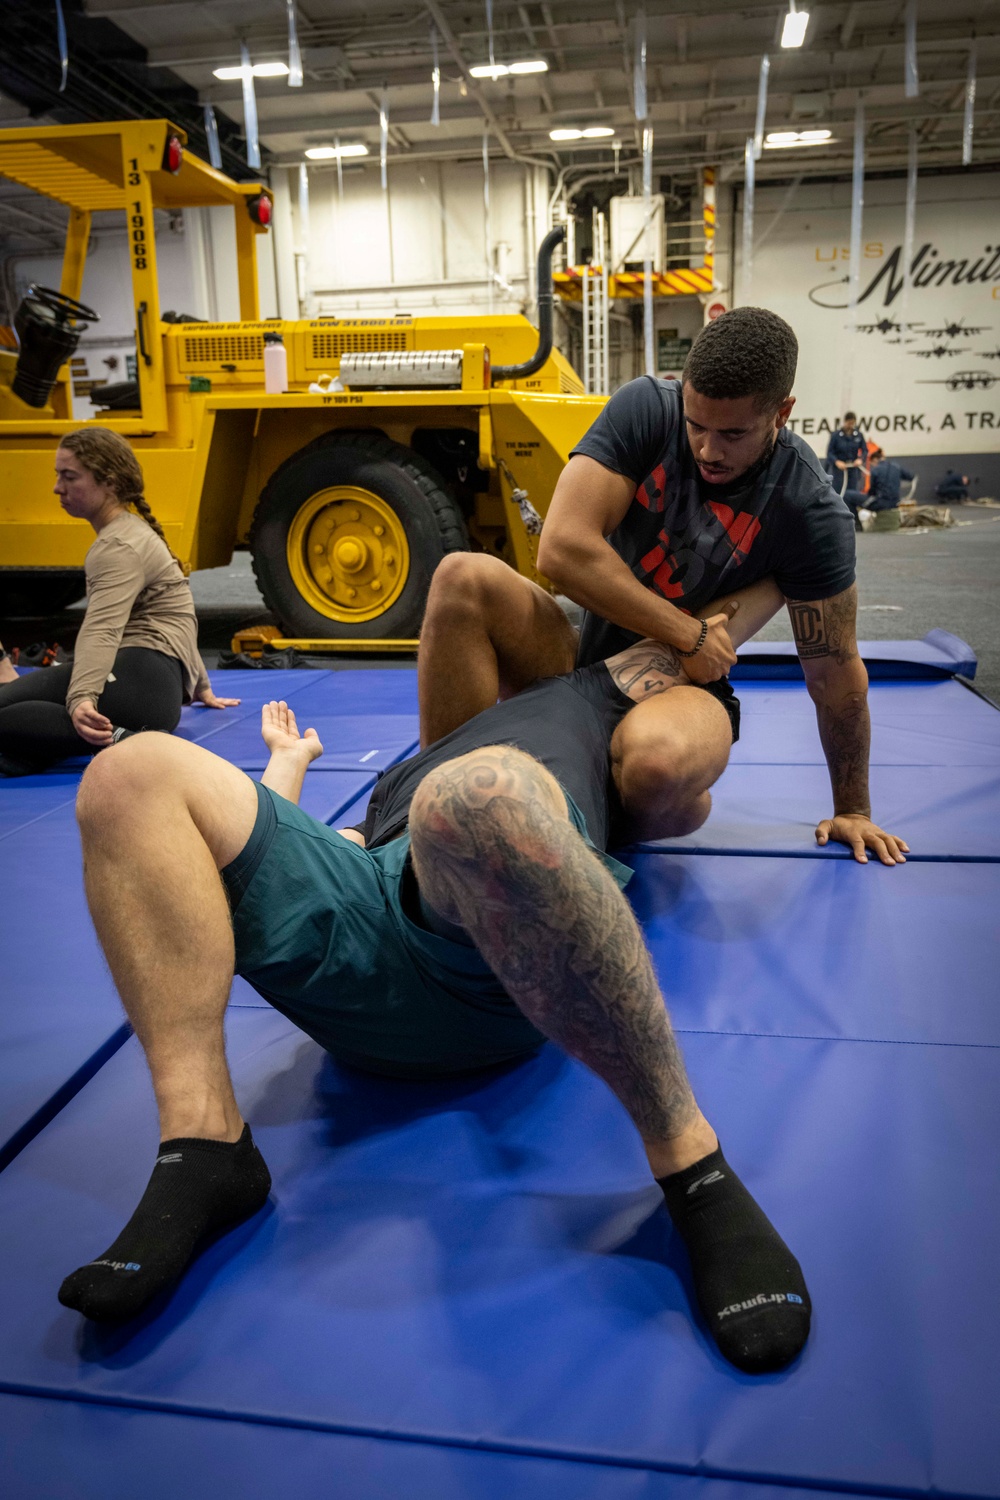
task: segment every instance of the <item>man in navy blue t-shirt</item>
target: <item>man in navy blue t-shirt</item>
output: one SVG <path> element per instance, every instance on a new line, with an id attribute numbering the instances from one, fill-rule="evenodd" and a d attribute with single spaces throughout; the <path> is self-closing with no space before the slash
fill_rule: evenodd
<path id="1" fill-rule="evenodd" d="M 738 705 L 727 677 L 735 649 L 786 603 L 831 777 L 833 809 L 815 830 L 818 842 L 843 841 L 863 863 L 869 848 L 886 864 L 902 863 L 906 845 L 871 822 L 868 788 L 869 722 L 866 672 L 857 650 L 854 521 L 808 444 L 787 429 L 797 357 L 796 335 L 785 321 L 764 309 L 739 308 L 708 324 L 691 349 L 681 382 L 642 377 L 619 389 L 575 448 L 558 482 L 539 538 L 538 567 L 556 587 L 586 610 L 579 640 L 552 596 L 493 557 L 456 553 L 443 560 L 433 580 L 421 638 L 421 718 L 423 742 L 430 745 L 500 696 L 509 696 L 535 680 L 603 659 L 646 636 L 677 650 L 687 680 L 627 714 L 618 732 L 612 773 L 621 805 L 619 839 L 677 837 L 700 827 L 710 812 L 709 788 L 725 768 L 739 726 Z M 723 607 L 739 601 L 734 619 Z"/>

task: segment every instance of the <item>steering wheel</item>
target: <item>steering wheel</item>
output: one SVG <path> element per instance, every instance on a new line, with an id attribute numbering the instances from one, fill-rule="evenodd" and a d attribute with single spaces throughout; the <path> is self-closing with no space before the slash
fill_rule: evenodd
<path id="1" fill-rule="evenodd" d="M 100 322 L 100 315 L 85 305 L 56 290 L 33 283 L 29 285 L 27 295 L 39 302 L 60 318 L 68 318 L 84 322 Z"/>

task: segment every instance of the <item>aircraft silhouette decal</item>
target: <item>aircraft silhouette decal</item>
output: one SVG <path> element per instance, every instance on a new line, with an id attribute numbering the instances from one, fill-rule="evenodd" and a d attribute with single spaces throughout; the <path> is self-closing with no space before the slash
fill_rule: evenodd
<path id="1" fill-rule="evenodd" d="M 968 346 L 948 346 L 939 344 L 933 347 L 910 351 L 911 357 L 930 358 L 940 358 L 945 356 L 956 355 L 967 350 Z"/>
<path id="2" fill-rule="evenodd" d="M 990 325 L 974 326 L 967 326 L 960 322 L 950 322 L 939 328 L 930 328 L 923 330 L 928 337 L 940 339 L 946 337 L 952 339 L 961 336 L 974 336 L 989 330 Z"/>
<path id="3" fill-rule="evenodd" d="M 990 372 L 980 371 L 964 371 L 951 373 L 946 379 L 934 380 L 923 380 L 915 382 L 922 384 L 943 384 L 951 391 L 966 390 L 990 390 L 1000 382 L 1000 375 L 995 375 Z"/>

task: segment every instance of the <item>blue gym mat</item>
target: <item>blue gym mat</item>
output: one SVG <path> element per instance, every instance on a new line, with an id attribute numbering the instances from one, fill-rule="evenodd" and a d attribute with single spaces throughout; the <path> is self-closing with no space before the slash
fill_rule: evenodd
<path id="1" fill-rule="evenodd" d="M 62 803 L 8 833 L 0 843 L 0 908 L 3 935 L 0 949 L 0 1169 L 129 1036 L 121 1006 L 97 944 L 83 894 L 80 849 L 70 786 L 54 788 Z M 0 809 L 10 795 L 22 806 L 23 781 L 0 784 Z M 34 789 L 41 807 L 50 790 L 40 786 Z"/>
<path id="2" fill-rule="evenodd" d="M 61 1275 L 112 1240 L 141 1192 L 157 1142 L 147 1075 L 137 1043 L 129 1042 L 0 1177 L 0 1390 L 160 1412 L 243 1420 L 529 1456 L 872 1493 L 996 1497 L 1000 1457 L 991 1436 L 1000 1393 L 992 1310 L 1000 1203 L 990 1191 L 1000 1110 L 1000 1050 L 975 1046 L 914 1046 L 708 1034 L 682 1037 L 694 1085 L 730 1156 L 804 1262 L 816 1309 L 813 1337 L 795 1369 L 763 1380 L 741 1375 L 722 1361 L 692 1314 L 684 1266 L 630 1123 L 603 1084 L 552 1049 L 508 1072 L 444 1086 L 390 1083 L 343 1071 L 273 1012 L 231 1011 L 230 1052 L 238 1092 L 274 1177 L 274 1208 L 211 1247 L 168 1301 L 127 1331 L 96 1331 L 53 1300 Z"/>
<path id="3" fill-rule="evenodd" d="M 81 773 L 74 770 L 36 775 L 14 779 L 0 779 L 0 841 L 26 825 L 74 803 Z"/>
<path id="4" fill-rule="evenodd" d="M 944 630 L 935 628 L 920 640 L 858 641 L 858 650 L 866 665 L 871 680 L 933 680 L 960 674 L 971 679 L 975 676 L 978 664 L 975 653 L 966 641 Z M 793 642 L 750 641 L 738 649 L 738 663 L 730 675 L 737 681 L 757 678 L 805 681 Z"/>
<path id="5" fill-rule="evenodd" d="M 142 1191 L 157 1140 L 148 1077 L 136 1042 L 127 1039 L 82 1088 L 65 1075 L 55 1114 L 0 1176 L 0 1432 L 17 1451 L 13 1494 L 82 1500 L 236 1493 L 499 1499 L 508 1495 L 760 1500 L 819 1493 L 995 1498 L 1000 1492 L 994 1253 L 1000 1227 L 993 1155 L 1000 1104 L 1000 1031 L 991 954 L 1000 886 L 997 822 L 1000 714 L 942 673 L 970 667 L 967 647 L 884 642 L 872 691 L 874 816 L 907 838 L 918 857 L 899 869 L 862 868 L 811 843 L 830 796 L 811 705 L 800 681 L 740 681 L 744 736 L 717 791 L 714 818 L 691 840 L 632 851 L 631 901 L 644 924 L 698 1093 L 731 1158 L 803 1261 L 816 1307 L 813 1337 L 796 1368 L 756 1381 L 725 1365 L 691 1312 L 686 1269 L 628 1119 L 602 1084 L 550 1047 L 523 1066 L 439 1087 L 382 1081 L 341 1070 L 238 980 L 227 1020 L 237 1090 L 276 1180 L 272 1209 L 212 1247 L 176 1291 L 129 1330 L 100 1333 L 56 1304 L 61 1275 L 111 1241 Z M 0 853 L 26 960 L 34 951 L 37 1010 L 48 1014 L 48 975 L 104 972 L 77 940 L 89 928 L 73 873 L 72 777 L 0 797 Z M 415 674 L 411 672 L 218 673 L 215 692 L 245 699 L 226 715 L 186 709 L 190 735 L 249 760 L 261 701 L 285 696 L 300 718 L 356 749 L 354 718 L 416 716 Z M 303 804 L 339 825 L 360 820 L 380 764 L 309 772 Z M 37 890 L 58 892 L 66 956 L 38 945 Z M 51 1023 L 34 1046 L 52 1051 Z"/>
<path id="6" fill-rule="evenodd" d="M 238 706 L 222 710 L 210 709 L 199 703 L 191 704 L 183 709 L 178 733 L 185 738 L 199 740 L 214 734 L 235 720 L 246 718 L 259 720 L 260 706 L 270 700 L 284 700 L 292 704 L 307 687 L 316 685 L 314 674 L 305 670 L 283 670 L 267 671 L 247 669 L 209 672 L 209 678 L 213 691 L 218 697 L 240 699 Z M 321 673 L 321 681 L 327 681 L 329 674 Z"/>
<path id="7" fill-rule="evenodd" d="M 296 707 L 299 730 L 315 727 L 324 748 L 324 754 L 314 761 L 309 774 L 319 771 L 345 771 L 367 768 L 373 771 L 387 768 L 417 747 L 420 729 L 415 715 L 329 715 L 316 711 L 300 714 Z M 263 770 L 270 755 L 261 737 L 259 715 L 233 722 L 200 741 L 203 746 L 246 771 Z"/>
<path id="8" fill-rule="evenodd" d="M 672 855 L 665 849 L 622 854 L 637 872 L 625 891 L 644 929 L 671 1012 L 679 1027 L 734 1033 L 1000 1048 L 1000 1030 L 995 939 L 1000 908 L 1000 865 L 916 863 L 893 867 L 841 861 Z"/>
<path id="9" fill-rule="evenodd" d="M 263 703 L 282 699 L 292 706 L 302 732 L 320 716 L 326 721 L 336 718 L 372 719 L 374 705 L 380 718 L 407 721 L 408 744 L 418 740 L 416 669 L 334 671 L 237 669 L 209 673 L 212 689 L 218 697 L 240 699 L 239 706 L 223 710 L 206 709 L 203 705 L 190 705 L 183 709 L 177 734 L 197 742 L 242 765 L 242 761 L 216 742 L 223 733 L 239 756 L 252 756 L 252 768 L 260 762 L 260 711 Z M 328 752 L 334 748 L 332 725 L 326 737 L 332 740 Z M 402 728 L 397 723 L 387 727 Z"/>
<path id="10" fill-rule="evenodd" d="M 981 766 L 995 769 L 1000 761 L 1000 712 L 956 681 L 930 682 L 874 682 L 869 689 L 869 702 L 872 724 L 871 766 Z M 802 685 L 791 682 L 739 682 L 736 689 L 742 705 L 741 738 L 733 748 L 730 764 L 826 764 L 817 732 L 815 710 Z"/>
<path id="11" fill-rule="evenodd" d="M 362 814 L 355 818 L 346 815 L 363 795 L 366 802 L 376 778 L 375 771 L 353 772 L 318 770 L 313 766 L 307 774 L 299 801 L 299 806 L 311 816 L 324 823 L 341 825 L 359 821 Z M 260 780 L 261 772 L 250 772 L 253 780 Z"/>
<path id="12" fill-rule="evenodd" d="M 81 1500 L 82 1496 L 99 1496 L 101 1500 L 171 1500 L 210 1492 L 226 1500 L 274 1500 L 280 1496 L 384 1500 L 555 1500 L 812 1500 L 831 1491 L 700 1478 L 615 1465 L 545 1458 L 333 1433 L 304 1427 L 261 1425 L 252 1421 L 207 1419 L 158 1411 L 8 1395 L 0 1398 L 5 1453 L 4 1490 L 6 1500 Z"/>
<path id="13" fill-rule="evenodd" d="M 819 821 L 832 815 L 830 781 L 825 765 L 736 764 L 731 765 L 712 789 L 712 810 L 706 823 L 695 834 L 642 846 L 711 854 L 771 854 L 829 859 L 851 859 L 851 853 L 843 844 L 816 845 L 814 834 Z M 870 778 L 872 816 L 881 827 L 904 838 L 910 847 L 910 859 L 1000 860 L 1000 761 L 994 766 L 872 766 Z"/>
<path id="14" fill-rule="evenodd" d="M 75 800 L 82 770 L 59 767 L 43 775 L 0 781 L 0 909 L 3 913 L 3 957 L 0 986 L 0 1171 L 129 1036 L 128 1028 L 95 939 L 83 895 Z M 262 745 L 259 729 L 260 704 L 274 697 L 302 703 L 327 736 L 327 743 L 355 744 L 350 770 L 325 769 L 340 763 L 336 756 L 324 756 L 308 773 L 300 805 L 321 821 L 334 822 L 361 796 L 367 797 L 381 767 L 407 753 L 417 738 L 415 672 L 359 672 L 249 671 L 211 674 L 218 694 L 243 698 L 239 710 L 184 709 L 189 735 L 239 763 L 239 746 Z M 362 697 L 384 678 L 390 714 L 362 720 L 356 712 Z M 245 1004 L 253 993 L 240 984 L 236 993 Z M 252 768 L 258 777 L 265 761 L 262 754 Z M 383 745 L 373 756 L 360 746 Z"/>

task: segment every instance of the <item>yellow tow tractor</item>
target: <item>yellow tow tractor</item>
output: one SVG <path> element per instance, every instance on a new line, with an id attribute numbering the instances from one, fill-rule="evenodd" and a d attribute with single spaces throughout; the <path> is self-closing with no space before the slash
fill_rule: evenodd
<path id="1" fill-rule="evenodd" d="M 563 231 L 551 231 L 540 247 L 538 273 L 539 330 L 523 316 L 260 319 L 255 244 L 271 223 L 271 193 L 261 184 L 236 183 L 184 150 L 184 132 L 162 119 L 0 131 L 0 174 L 69 207 L 69 219 L 60 288 L 31 287 L 15 315 L 18 352 L 0 349 L 0 610 L 5 591 L 52 609 L 82 594 L 82 562 L 91 535 L 84 523 L 62 516 L 51 498 L 53 455 L 59 436 L 81 425 L 72 419 L 69 361 L 86 323 L 99 315 L 79 304 L 92 212 L 117 209 L 125 216 L 130 247 L 138 378 L 93 391 L 100 409 L 92 420 L 127 436 L 145 471 L 147 498 L 184 568 L 203 569 L 228 564 L 235 546 L 249 545 L 260 589 L 286 640 L 299 644 L 410 641 L 418 634 L 431 573 L 446 552 L 472 548 L 501 557 L 521 573 L 536 578 L 537 533 L 569 451 L 599 412 L 604 398 L 587 397 L 573 368 L 552 346 L 552 252 Z M 160 320 L 153 210 L 230 206 L 235 217 L 241 321 L 168 323 Z M 265 395 L 265 344 L 279 335 L 287 357 L 287 391 Z"/>

